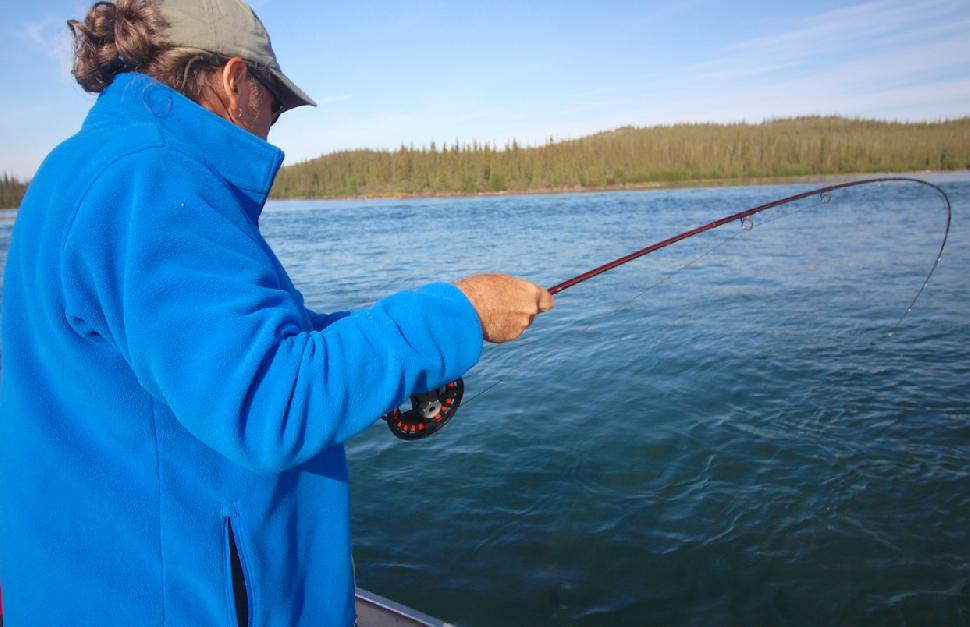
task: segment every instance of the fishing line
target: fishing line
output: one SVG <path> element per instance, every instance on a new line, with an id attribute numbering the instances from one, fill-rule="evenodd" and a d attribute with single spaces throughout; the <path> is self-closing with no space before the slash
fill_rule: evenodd
<path id="1" fill-rule="evenodd" d="M 642 289 L 609 313 L 614 316 L 623 313 L 646 293 L 669 281 L 682 271 L 698 263 L 751 229 L 747 227 L 743 227 L 728 238 L 716 243 L 703 253 L 693 258 Z M 490 385 L 470 398 L 463 400 L 463 405 L 467 406 L 484 396 L 511 376 L 527 367 L 546 354 L 537 351 L 531 358 L 525 361 L 518 362 L 512 371 L 500 377 Z M 593 321 L 586 321 L 586 325 L 579 331 L 584 332 L 592 326 Z M 563 331 L 572 331 L 571 327 L 567 326 Z"/>
<path id="2" fill-rule="evenodd" d="M 702 253 L 670 271 L 661 278 L 643 288 L 609 313 L 614 316 L 624 312 L 645 294 L 668 282 L 681 272 L 719 251 L 740 236 L 753 230 L 754 226 L 753 218 L 749 216 L 742 220 L 741 230 L 734 232 L 731 236 L 716 243 Z M 467 406 L 484 396 L 516 373 L 523 370 L 546 354 L 537 351 L 527 360 L 518 362 L 510 371 L 473 396 L 462 401 L 463 406 Z M 788 213 L 771 218 L 758 220 L 759 228 L 788 217 Z M 819 194 L 819 204 L 828 204 L 831 200 L 831 194 Z M 581 331 L 587 331 L 592 325 L 593 321 L 588 321 Z M 572 331 L 571 326 L 567 326 L 563 331 Z M 576 324 L 583 321 L 579 321 L 572 324 Z"/>
<path id="3" fill-rule="evenodd" d="M 817 196 L 822 204 L 829 204 L 833 191 L 854 187 L 895 182 L 907 182 L 926 186 L 938 193 L 944 201 L 947 213 L 946 225 L 939 250 L 927 275 L 909 305 L 888 333 L 890 337 L 910 313 L 929 282 L 940 262 L 947 242 L 952 219 L 952 208 L 948 195 L 938 186 L 925 180 L 909 177 L 879 177 L 836 184 L 807 191 L 771 201 L 718 219 L 652 244 L 554 285 L 547 290 L 552 294 L 556 294 L 625 264 L 678 242 L 736 221 L 741 222 L 742 230 L 676 270 L 664 279 L 635 296 L 630 302 L 636 300 L 640 295 L 702 259 L 741 233 L 753 229 L 753 215 L 809 197 Z M 454 415 L 462 401 L 465 386 L 461 378 L 429 392 L 410 397 L 412 408 L 406 411 L 396 408 L 384 416 L 392 433 L 399 438 L 409 440 L 425 438 L 441 429 Z M 499 384 L 500 380 L 470 400 L 475 400 Z"/>

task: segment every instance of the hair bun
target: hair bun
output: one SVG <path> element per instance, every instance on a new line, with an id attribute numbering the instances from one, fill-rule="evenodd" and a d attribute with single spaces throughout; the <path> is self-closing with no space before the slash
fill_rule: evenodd
<path id="1" fill-rule="evenodd" d="M 146 66 L 153 55 L 155 32 L 155 8 L 146 0 L 118 0 L 114 2 L 96 2 L 88 12 L 83 23 L 76 20 L 69 20 L 68 25 L 74 36 L 75 49 L 72 73 L 85 91 L 96 93 L 101 91 L 112 82 L 117 74 Z"/>

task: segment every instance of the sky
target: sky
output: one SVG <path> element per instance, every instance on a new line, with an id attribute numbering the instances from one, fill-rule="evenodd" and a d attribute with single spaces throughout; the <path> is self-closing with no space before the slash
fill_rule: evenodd
<path id="1" fill-rule="evenodd" d="M 458 0 L 365 0 L 338 2 L 303 0 L 253 0 L 250 4 L 265 23 L 284 72 L 320 104 L 286 113 L 268 138 L 285 151 L 288 165 L 337 150 L 480 141 L 502 146 L 514 139 L 525 145 L 572 138 L 627 125 L 646 126 L 684 122 L 754 122 L 777 117 L 836 114 L 890 120 L 935 120 L 970 116 L 970 0 L 815 0 L 807 2 L 692 0 L 665 2 L 622 0 L 493 0 L 487 3 Z M 4 78 L 0 98 L 0 171 L 29 179 L 46 153 L 78 129 L 96 97 L 83 92 L 70 75 L 72 43 L 64 20 L 82 17 L 91 3 L 74 0 L 44 0 L 37 2 L 7 2 L 0 28 L 0 60 Z"/>

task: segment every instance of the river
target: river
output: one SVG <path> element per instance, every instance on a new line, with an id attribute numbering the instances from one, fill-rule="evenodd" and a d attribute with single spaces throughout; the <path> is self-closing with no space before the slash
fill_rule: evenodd
<path id="1" fill-rule="evenodd" d="M 665 249 L 559 294 L 556 307 L 515 343 L 488 347 L 479 365 L 466 375 L 466 402 L 448 428 L 424 442 L 397 442 L 380 422 L 348 444 L 358 585 L 454 623 L 465 625 L 670 625 L 967 624 L 970 620 L 970 225 L 970 174 L 927 174 L 950 194 L 956 216 L 941 264 L 913 310 L 900 321 L 936 257 L 945 224 L 944 204 L 927 188 L 900 183 L 850 189 L 758 214 L 750 231 L 734 223 Z M 805 184 L 582 194 L 398 200 L 269 202 L 262 218 L 262 230 L 314 310 L 365 307 L 391 291 L 491 270 L 514 273 L 548 286 L 636 249 L 727 214 L 809 188 Z M 0 261 L 13 221 L 0 215 Z"/>

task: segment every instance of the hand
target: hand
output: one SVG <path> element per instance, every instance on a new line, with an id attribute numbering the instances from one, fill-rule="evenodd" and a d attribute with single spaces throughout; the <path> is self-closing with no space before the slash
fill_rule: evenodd
<path id="1" fill-rule="evenodd" d="M 531 324 L 537 314 L 551 309 L 554 305 L 553 297 L 548 291 L 530 282 L 505 274 L 479 274 L 460 280 L 455 284 L 467 297 L 477 312 L 483 331 L 484 339 L 490 342 L 499 343 L 515 339 Z"/>

